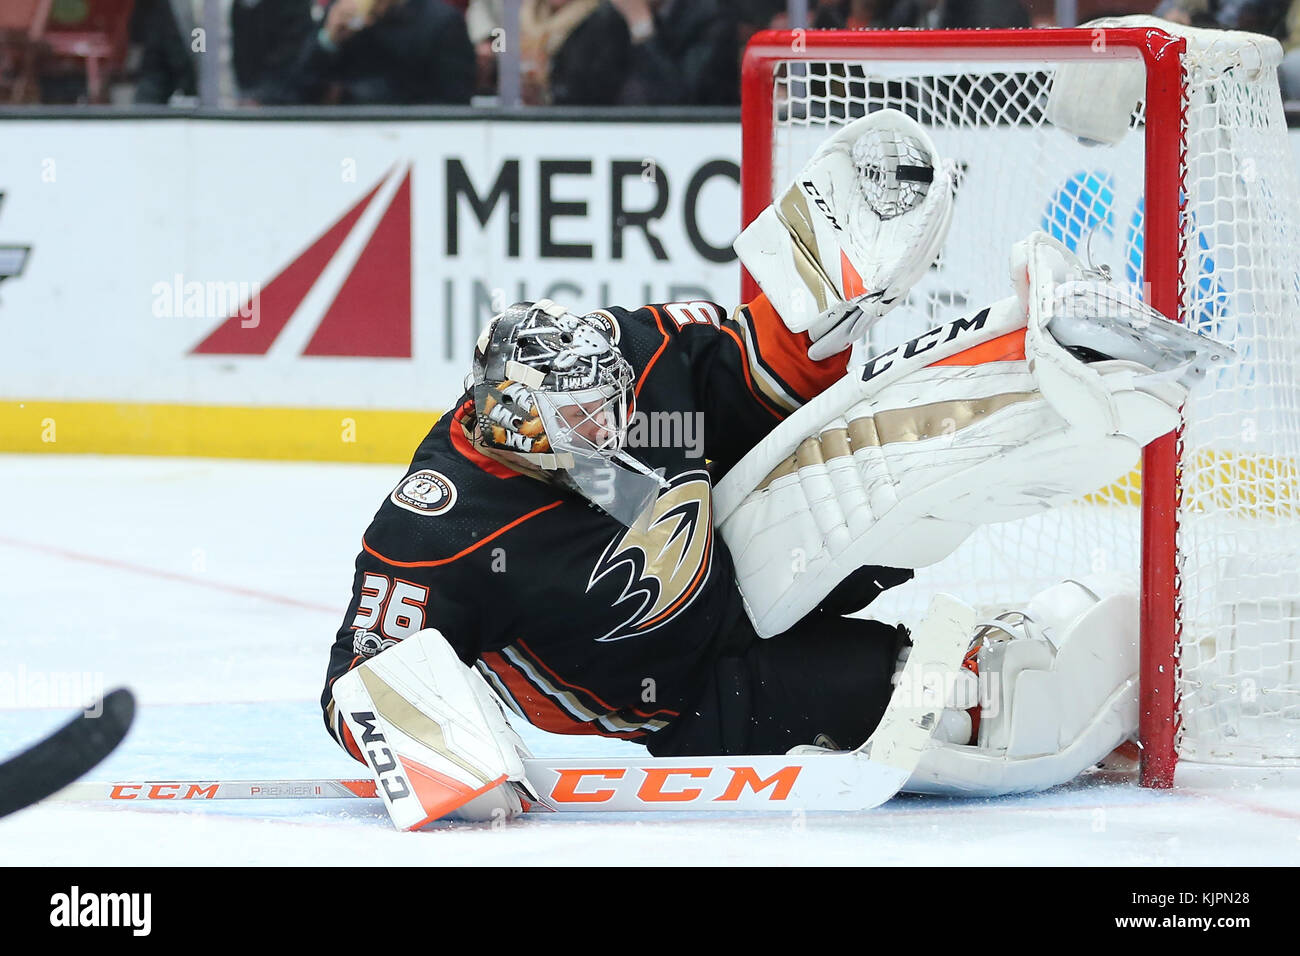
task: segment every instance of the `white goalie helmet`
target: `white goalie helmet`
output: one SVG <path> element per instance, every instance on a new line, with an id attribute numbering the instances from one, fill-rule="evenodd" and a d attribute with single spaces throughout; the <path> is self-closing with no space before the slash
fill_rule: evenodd
<path id="1" fill-rule="evenodd" d="M 531 302 L 516 303 L 492 319 L 477 340 L 471 381 L 479 440 L 484 446 L 510 452 L 553 474 L 558 482 L 574 489 L 621 523 L 632 527 L 647 512 L 666 481 L 625 450 L 629 422 L 634 410 L 635 374 L 613 339 L 609 325 L 597 316 L 579 316 L 546 299 Z"/>

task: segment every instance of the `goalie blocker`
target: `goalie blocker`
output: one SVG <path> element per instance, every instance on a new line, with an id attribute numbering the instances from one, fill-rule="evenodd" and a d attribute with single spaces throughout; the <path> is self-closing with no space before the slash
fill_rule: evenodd
<path id="1" fill-rule="evenodd" d="M 454 812 L 460 819 L 476 821 L 511 818 L 537 799 L 525 778 L 523 758 L 531 756 L 506 719 L 499 703 L 479 674 L 462 664 L 440 632 L 430 627 L 358 665 L 334 683 L 333 696 L 337 718 L 375 776 L 378 792 L 398 829 L 412 830 Z"/>

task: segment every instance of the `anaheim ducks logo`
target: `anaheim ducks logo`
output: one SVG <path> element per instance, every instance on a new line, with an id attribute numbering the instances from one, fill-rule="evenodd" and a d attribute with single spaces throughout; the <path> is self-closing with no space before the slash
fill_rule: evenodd
<path id="1" fill-rule="evenodd" d="M 646 531 L 628 528 L 612 540 L 597 563 L 587 587 L 589 593 L 598 581 L 620 569 L 626 569 L 627 583 L 614 606 L 632 608 L 629 618 L 597 641 L 610 642 L 638 636 L 669 622 L 694 601 L 708 575 L 712 555 L 711 486 L 705 471 L 689 471 L 673 479 L 670 488 L 658 496 Z"/>

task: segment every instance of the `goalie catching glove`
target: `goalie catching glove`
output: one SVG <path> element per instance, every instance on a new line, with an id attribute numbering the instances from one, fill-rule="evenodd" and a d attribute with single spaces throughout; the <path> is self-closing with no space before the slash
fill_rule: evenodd
<path id="1" fill-rule="evenodd" d="M 437 629 L 425 629 L 360 664 L 334 682 L 334 708 L 375 777 L 378 791 L 396 828 L 410 831 L 447 815 L 470 821 L 510 819 L 538 799 L 525 777 L 523 758 L 532 756 L 508 722 L 499 702 L 480 675 L 462 663 Z"/>
<path id="2" fill-rule="evenodd" d="M 863 337 L 870 325 L 900 302 L 937 256 L 951 222 L 955 166 L 941 158 L 924 128 L 897 110 L 884 109 L 849 123 L 823 143 L 792 184 L 743 231 L 733 245 L 742 263 L 791 332 L 806 332 L 812 343 L 807 355 L 816 361 L 838 354 Z"/>

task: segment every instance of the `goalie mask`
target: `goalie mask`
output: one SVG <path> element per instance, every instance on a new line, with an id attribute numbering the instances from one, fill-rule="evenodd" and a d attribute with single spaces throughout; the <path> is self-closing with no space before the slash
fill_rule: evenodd
<path id="1" fill-rule="evenodd" d="M 485 446 L 513 453 L 554 475 L 559 482 L 576 491 L 626 526 L 634 526 L 649 510 L 665 481 L 624 450 L 629 420 L 633 412 L 635 375 L 611 338 L 608 326 L 596 318 L 575 315 L 545 298 L 535 303 L 517 303 L 493 319 L 482 333 L 476 346 L 472 382 L 479 441 Z"/>

